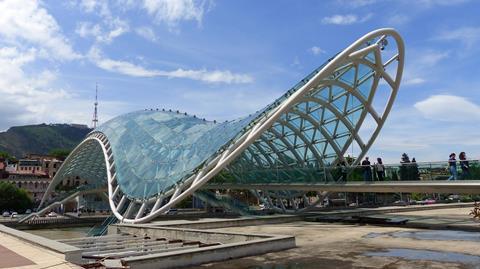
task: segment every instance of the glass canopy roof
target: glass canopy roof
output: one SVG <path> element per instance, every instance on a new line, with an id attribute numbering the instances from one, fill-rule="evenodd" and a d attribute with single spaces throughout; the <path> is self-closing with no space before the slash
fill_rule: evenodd
<path id="1" fill-rule="evenodd" d="M 169 189 L 192 172 L 229 141 L 233 139 L 257 114 L 242 119 L 221 123 L 216 123 L 178 112 L 151 110 L 134 112 L 117 117 L 100 126 L 96 131 L 100 131 L 106 135 L 112 147 L 118 181 L 123 192 L 130 197 L 141 198 L 146 198 Z"/>
<path id="2" fill-rule="evenodd" d="M 47 193 L 66 176 L 79 175 L 100 188 L 107 187 L 110 207 L 117 218 L 130 223 L 145 222 L 165 213 L 180 201 L 200 190 L 204 184 L 228 182 L 238 186 L 249 186 L 253 183 L 262 183 L 266 187 L 270 183 L 312 183 L 331 178 L 329 166 L 336 166 L 344 157 L 350 146 L 354 145 L 360 152 L 356 160 L 363 158 L 377 136 L 390 112 L 398 90 L 403 70 L 404 46 L 401 37 L 392 29 L 378 29 L 364 36 L 320 66 L 273 102 L 254 114 L 236 120 L 219 123 L 197 118 L 178 111 L 152 110 L 139 111 L 119 116 L 105 123 L 92 132 L 69 155 L 49 186 Z M 293 197 L 288 189 L 271 195 L 267 192 L 262 193 L 273 204 L 272 197 L 282 204 L 283 197 Z M 369 126 L 364 134 L 362 126 Z M 301 192 L 294 197 L 305 195 Z M 377 100 L 381 108 L 377 110 Z"/>
<path id="3" fill-rule="evenodd" d="M 237 120 L 221 123 L 204 120 L 178 111 L 152 110 L 139 111 L 119 116 L 103 124 L 96 130 L 106 135 L 111 146 L 115 163 L 116 178 L 123 193 L 129 197 L 140 199 L 145 199 L 173 188 L 183 180 L 192 175 L 195 170 L 253 126 L 255 122 L 265 117 L 285 100 L 304 85 L 328 63 L 329 59 L 275 101 L 256 113 Z M 291 168 L 318 167 L 334 164 L 343 153 L 354 138 L 355 129 L 373 85 L 373 69 L 366 65 L 349 63 L 338 68 L 328 79 L 328 84 L 320 84 L 287 112 L 242 153 L 240 157 L 228 167 L 238 182 L 253 181 L 275 181 L 302 176 L 306 179 L 319 176 L 303 173 Z M 365 56 L 365 60 L 373 64 L 375 57 L 371 54 Z M 362 141 L 357 137 L 357 143 L 363 145 Z M 275 169 L 275 173 L 270 173 L 271 169 Z"/>
<path id="4" fill-rule="evenodd" d="M 240 119 L 219 123 L 205 120 L 178 111 L 152 110 L 139 111 L 119 116 L 103 124 L 92 133 L 101 133 L 106 136 L 109 154 L 108 169 L 113 167 L 116 181 L 123 194 L 132 199 L 145 200 L 176 188 L 194 175 L 205 165 L 257 125 L 272 116 L 279 107 L 335 59 L 335 68 L 329 71 L 328 75 L 315 82 L 314 87 L 302 93 L 265 131 L 226 167 L 236 183 L 267 182 L 284 182 L 295 177 L 296 182 L 323 178 L 329 175 L 312 174 L 311 170 L 317 173 L 322 169 L 308 169 L 335 165 L 343 158 L 349 146 L 355 143 L 362 151 L 368 147 L 358 134 L 360 126 L 368 114 L 378 124 L 382 120 L 371 106 L 375 91 L 382 76 L 378 73 L 378 65 L 382 63 L 381 56 L 374 49 L 355 59 L 339 62 L 336 55 L 317 68 L 276 100 L 256 113 Z M 86 176 L 105 182 L 107 166 L 100 160 L 103 156 L 101 148 L 96 146 L 93 140 L 80 148 L 63 172 L 66 176 L 78 171 Z M 358 46 L 357 51 L 367 50 L 374 44 L 382 43 L 382 51 L 388 43 L 385 36 L 378 36 Z"/>

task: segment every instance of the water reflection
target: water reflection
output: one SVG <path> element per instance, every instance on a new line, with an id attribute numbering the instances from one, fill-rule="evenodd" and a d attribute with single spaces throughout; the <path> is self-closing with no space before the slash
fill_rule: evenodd
<path id="1" fill-rule="evenodd" d="M 387 257 L 395 257 L 407 259 L 412 260 L 427 260 L 445 262 L 452 262 L 466 264 L 471 265 L 475 265 L 474 269 L 475 268 L 480 268 L 480 257 L 478 256 L 471 255 L 452 252 L 448 252 L 425 250 L 408 249 L 398 248 L 392 248 L 385 251 L 371 252 L 367 252 L 362 255 L 368 256 Z"/>
<path id="2" fill-rule="evenodd" d="M 384 236 L 388 236 L 398 238 L 410 238 L 420 240 L 425 240 L 456 241 L 465 241 L 480 242 L 480 234 L 475 232 L 471 232 L 448 230 L 433 230 L 429 231 L 402 231 L 383 233 L 370 233 L 363 237 L 368 238 L 376 238 Z"/>

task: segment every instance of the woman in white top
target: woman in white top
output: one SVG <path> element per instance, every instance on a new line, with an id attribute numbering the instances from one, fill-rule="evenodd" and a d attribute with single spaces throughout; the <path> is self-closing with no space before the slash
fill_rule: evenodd
<path id="1" fill-rule="evenodd" d="M 377 163 L 375 164 L 375 168 L 377 175 L 379 181 L 383 181 L 384 179 L 385 172 L 385 168 L 384 166 L 381 158 L 377 158 Z"/>

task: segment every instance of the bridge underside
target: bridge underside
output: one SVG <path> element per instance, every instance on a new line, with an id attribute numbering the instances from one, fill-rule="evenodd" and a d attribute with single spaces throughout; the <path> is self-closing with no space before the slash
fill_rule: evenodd
<path id="1" fill-rule="evenodd" d="M 434 181 L 427 180 L 423 181 L 379 182 L 357 182 L 335 183 L 312 183 L 308 184 L 302 183 L 280 183 L 258 184 L 208 184 L 203 186 L 202 189 L 217 190 L 257 190 L 280 191 L 288 190 L 293 191 L 306 191 L 329 192 L 342 192 L 361 193 L 365 192 L 386 193 L 432 193 L 455 194 L 480 194 L 480 181 L 474 180 L 450 181 Z"/>

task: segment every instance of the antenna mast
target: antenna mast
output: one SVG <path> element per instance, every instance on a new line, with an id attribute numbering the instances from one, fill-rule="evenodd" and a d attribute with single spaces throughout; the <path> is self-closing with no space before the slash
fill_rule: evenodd
<path id="1" fill-rule="evenodd" d="M 98 104 L 98 83 L 96 83 L 96 92 L 95 96 L 94 111 L 92 122 L 92 123 L 94 130 L 97 126 L 98 120 L 97 110 Z"/>

